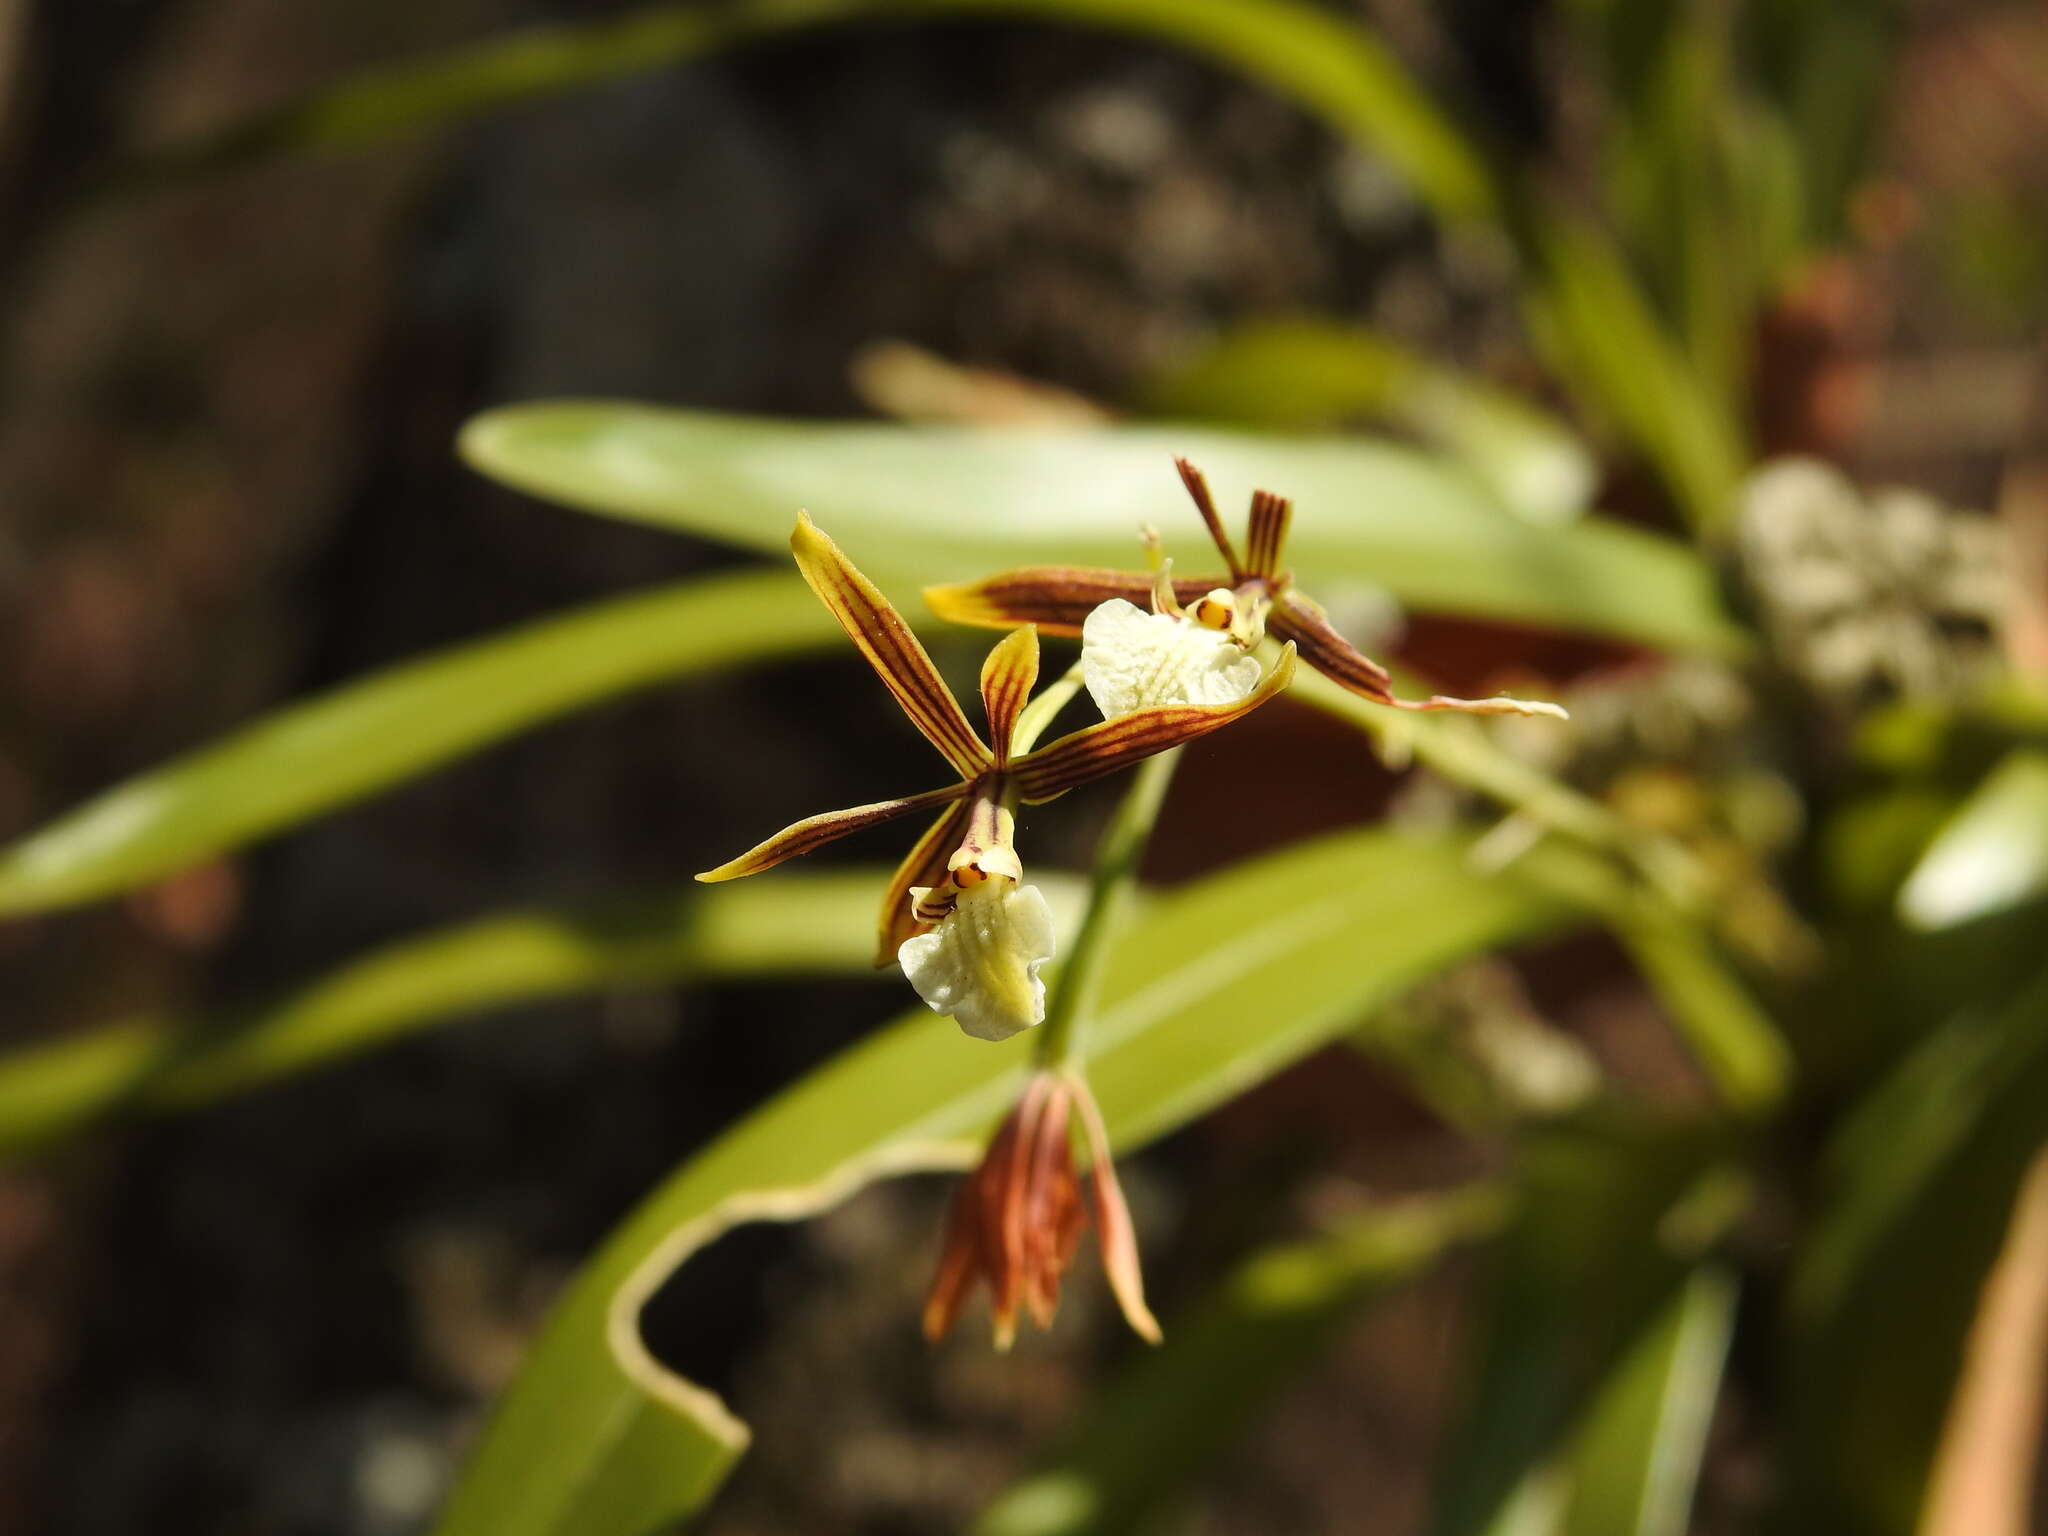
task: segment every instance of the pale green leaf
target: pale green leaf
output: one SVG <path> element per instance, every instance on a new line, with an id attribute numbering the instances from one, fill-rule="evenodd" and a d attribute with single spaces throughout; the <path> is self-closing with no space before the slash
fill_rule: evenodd
<path id="1" fill-rule="evenodd" d="M 208 1020 L 133 1019 L 0 1056 L 0 1158 L 39 1149 L 114 1112 L 154 1113 L 193 1108 L 486 1010 L 581 992 L 638 988 L 678 981 L 769 977 L 814 972 L 873 976 L 873 905 L 890 872 L 876 870 L 786 871 L 760 881 L 700 887 L 578 910 L 540 910 L 499 914 L 397 941 L 366 954 L 273 1002 Z M 1078 911 L 1080 886 L 1070 878 L 1040 872 L 1035 877 L 1064 918 Z"/>
<path id="2" fill-rule="evenodd" d="M 443 1536 L 639 1536 L 699 1505 L 745 1445 L 748 1432 L 715 1398 L 675 1377 L 647 1354 L 637 1327 L 639 1308 L 677 1266 L 721 1233 L 744 1221 L 800 1219 L 890 1172 L 965 1165 L 1018 1089 L 1033 1045 L 1028 1036 L 1000 1046 L 982 1045 L 921 1011 L 842 1056 L 783 1094 L 690 1161 L 648 1199 L 580 1273 L 552 1315 L 436 1528 Z M 1463 955 L 1554 929 L 1569 915 L 1521 882 L 1481 877 L 1467 865 L 1463 839 L 1413 840 L 1370 831 L 1335 835 L 1223 873 L 1162 901 L 1123 934 L 1104 981 L 1102 1011 L 1084 1035 L 1090 1076 L 1117 1144 L 1130 1149 L 1198 1115 L 1354 1025 L 1378 1004 Z"/>
<path id="3" fill-rule="evenodd" d="M 1439 365 L 1375 332 L 1311 318 L 1259 321 L 1237 327 L 1152 382 L 1142 403 L 1155 414 L 1295 430 L 1337 427 L 1364 418 L 1398 424 L 1453 457 L 1478 476 L 1504 505 L 1539 524 L 1567 523 L 1587 511 L 1600 474 L 1589 452 L 1563 425 L 1511 394 Z"/>
<path id="4" fill-rule="evenodd" d="M 2048 752 L 2017 748 L 2000 763 L 1933 839 L 1897 894 L 1899 919 L 1923 931 L 1949 927 L 2008 909 L 2048 891 Z"/>
<path id="5" fill-rule="evenodd" d="M 471 464 L 507 484 L 568 505 L 781 553 L 800 505 L 899 601 L 914 597 L 918 585 L 974 579 L 1010 565 L 1056 563 L 1139 567 L 1138 524 L 1157 525 L 1183 571 L 1206 569 L 1211 553 L 1171 463 L 1183 454 L 1207 471 L 1224 506 L 1241 507 L 1258 486 L 1292 497 L 1297 505 L 1288 558 L 1308 589 L 1334 601 L 1346 584 L 1388 589 L 1411 606 L 1600 633 L 1683 650 L 1728 652 L 1742 645 L 1703 563 L 1677 544 L 1607 523 L 1540 530 L 1505 512 L 1478 485 L 1423 454 L 1391 444 L 1328 438 L 1268 436 L 1191 427 L 1010 431 L 928 425 L 818 424 L 667 410 L 627 403 L 567 402 L 509 407 L 473 420 L 461 442 Z"/>
<path id="6" fill-rule="evenodd" d="M 608 602 L 428 656 L 277 711 L 213 745 L 128 780 L 0 852 L 0 917 L 79 903 L 152 880 L 384 788 L 567 711 L 637 688 L 742 662 L 785 656 L 831 644 L 840 636 L 836 623 L 793 574 L 746 573 L 700 579 Z"/>
<path id="7" fill-rule="evenodd" d="M 1003 1493 L 974 1525 L 975 1536 L 1071 1536 L 1151 1530 L 1284 1387 L 1311 1366 L 1354 1313 L 1420 1274 L 1452 1247 L 1491 1232 L 1502 1216 L 1498 1191 L 1480 1188 L 1360 1214 L 1326 1236 L 1269 1249 L 1244 1263 L 1192 1318 L 1170 1320 L 1166 1345 L 1144 1355 L 1064 1432 L 1044 1466 Z"/>

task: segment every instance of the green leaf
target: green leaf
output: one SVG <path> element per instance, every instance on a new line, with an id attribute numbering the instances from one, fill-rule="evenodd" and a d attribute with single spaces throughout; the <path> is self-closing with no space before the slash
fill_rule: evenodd
<path id="1" fill-rule="evenodd" d="M 684 889 L 585 909 L 511 912 L 439 929 L 381 947 L 276 1001 L 211 1020 L 134 1019 L 0 1057 L 0 1158 L 37 1150 L 115 1110 L 159 1113 L 198 1107 L 488 1009 L 589 991 L 638 988 L 684 980 L 724 980 L 818 973 L 872 976 L 873 902 L 889 875 L 887 869 L 779 873 L 773 880 Z M 1035 877 L 1063 918 L 1079 913 L 1080 885 L 1070 877 L 1041 873 Z"/>
<path id="2" fill-rule="evenodd" d="M 1737 1288 L 1729 1270 L 1705 1264 L 1695 1270 L 1659 1316 L 1641 1333 L 1599 1392 L 1575 1439 L 1566 1474 L 1570 1490 L 1562 1514 L 1560 1536 L 1684 1536 L 1732 1330 Z"/>
<path id="3" fill-rule="evenodd" d="M 1950 927 L 2014 907 L 2048 891 L 2048 752 L 2017 748 L 2006 757 L 1935 836 L 1900 889 L 1896 904 L 1900 920 L 1923 931 Z"/>
<path id="4" fill-rule="evenodd" d="M 1470 468 L 1505 506 L 1540 524 L 1568 523 L 1587 510 L 1600 473 L 1589 452 L 1564 426 L 1514 396 L 1441 366 L 1372 331 L 1308 318 L 1242 324 L 1157 379 L 1146 390 L 1143 403 L 1152 414 L 1239 423 L 1273 429 L 1327 429 L 1364 417 L 1400 424 Z"/>
<path id="5" fill-rule="evenodd" d="M 637 1536 L 702 1504 L 746 1443 L 748 1431 L 715 1398 L 672 1375 L 646 1353 L 636 1324 L 641 1307 L 674 1269 L 721 1233 L 744 1221 L 801 1219 L 887 1173 L 966 1165 L 1018 1089 L 1033 1045 L 1028 1036 L 997 1047 L 970 1041 L 922 1011 L 848 1052 L 784 1093 L 683 1166 L 620 1227 L 561 1299 L 436 1528 L 440 1536 Z M 1085 1034 L 1089 1076 L 1118 1146 L 1130 1149 L 1191 1119 L 1341 1033 L 1395 994 L 1464 954 L 1556 929 L 1570 914 L 1520 882 L 1483 878 L 1468 867 L 1463 839 L 1412 840 L 1368 830 L 1332 836 L 1223 873 L 1162 901 L 1123 933 L 1103 984 L 1104 1007 Z"/>
<path id="6" fill-rule="evenodd" d="M 1313 1363 L 1356 1312 L 1416 1277 L 1452 1247 L 1482 1236 L 1498 1225 L 1503 1210 L 1497 1190 L 1479 1188 L 1362 1214 L 1326 1236 L 1270 1249 L 1245 1262 L 1192 1318 L 1172 1323 L 1164 1346 L 1143 1356 L 1069 1427 L 1041 1470 L 1003 1492 L 973 1527 L 976 1536 L 1061 1536 L 1152 1529 L 1285 1386 Z"/>
<path id="7" fill-rule="evenodd" d="M 115 168 L 102 181 L 106 189 L 119 190 L 211 170 L 268 155 L 357 145 L 457 122 L 535 98 L 682 62 L 734 45 L 823 26 L 873 21 L 967 18 L 1038 20 L 1126 32 L 1193 49 L 1267 84 L 1379 151 L 1442 215 L 1483 215 L 1494 200 L 1489 173 L 1481 154 L 1411 80 L 1397 59 L 1365 29 L 1296 0 L 735 0 L 725 6 L 652 5 L 603 22 L 534 27 L 357 77 Z"/>
<path id="8" fill-rule="evenodd" d="M 1743 642 L 1720 606 L 1705 566 L 1677 544 L 1608 524 L 1539 530 L 1504 512 L 1475 484 L 1418 452 L 1382 443 L 1171 427 L 1025 431 L 879 424 L 815 424 L 667 410 L 625 403 L 566 402 L 502 408 L 471 421 L 461 437 L 465 457 L 484 474 L 566 505 L 781 552 L 796 508 L 803 505 L 882 586 L 907 599 L 918 585 L 977 578 L 1009 565 L 1078 562 L 1137 568 L 1139 523 L 1158 525 L 1184 569 L 1198 569 L 1209 553 L 1170 461 L 1186 454 L 1208 473 L 1227 505 L 1268 486 L 1298 503 L 1289 554 L 1306 587 L 1328 596 L 1345 581 L 1387 588 L 1412 606 L 1602 633 L 1683 650 L 1729 653 Z"/>
<path id="9" fill-rule="evenodd" d="M 831 644 L 840 635 L 835 622 L 794 575 L 747 573 L 696 580 L 589 607 L 408 663 L 273 713 L 218 743 L 123 783 L 0 852 L 0 917 L 77 904 L 144 883 L 419 774 L 566 711 L 641 687 L 742 662 L 789 655 Z"/>
<path id="10" fill-rule="evenodd" d="M 1640 1126 L 1610 1110 L 1541 1132 L 1526 1143 L 1516 1164 L 1516 1211 L 1499 1244 L 1475 1377 L 1439 1468 L 1435 1536 L 1550 1530 L 1571 1496 L 1562 1461 L 1573 1445 L 1573 1435 L 1652 1322 L 1670 1306 L 1699 1255 L 1716 1241 L 1746 1193 L 1725 1161 L 1738 1144 L 1731 1126 Z"/>
<path id="11" fill-rule="evenodd" d="M 1785 1378 L 1790 1391 L 1790 1446 L 1784 1459 L 1788 1529 L 1823 1530 L 1843 1536 L 1892 1536 L 1913 1531 L 1945 1411 L 1960 1370 L 1968 1328 L 2028 1165 L 2044 1143 L 2043 1103 L 2048 1103 L 2048 973 L 1998 1008 L 1971 1010 L 1935 1032 L 1857 1109 L 1829 1151 L 1828 1198 L 1794 1276 L 1789 1308 L 1794 1340 Z M 2028 953 L 2040 954 L 2038 924 Z"/>

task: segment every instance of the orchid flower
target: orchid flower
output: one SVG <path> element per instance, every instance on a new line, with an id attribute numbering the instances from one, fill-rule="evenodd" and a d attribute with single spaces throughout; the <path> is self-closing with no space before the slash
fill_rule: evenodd
<path id="1" fill-rule="evenodd" d="M 955 782 L 923 793 L 806 818 L 697 879 L 711 883 L 754 874 L 849 834 L 925 810 L 941 813 L 897 869 L 884 894 L 879 922 L 877 966 L 898 958 L 925 1000 L 978 1037 L 998 1039 L 1040 1022 L 1045 1007 L 1036 969 L 1052 954 L 1051 922 L 1038 890 L 1021 884 L 1024 872 L 1013 842 L 1016 805 L 1040 803 L 1234 721 L 1284 689 L 1294 672 L 1291 646 L 1258 686 L 1231 703 L 1148 708 L 1075 731 L 1035 750 L 1013 755 L 1013 732 L 1039 672 L 1038 636 L 1026 625 L 992 648 L 980 673 L 980 691 L 991 736 L 983 742 L 899 612 L 806 515 L 799 515 L 790 544 L 799 569 L 911 720 L 953 768 Z"/>
<path id="2" fill-rule="evenodd" d="M 1050 1326 L 1063 1276 L 1091 1216 L 1098 1230 L 1104 1269 L 1126 1321 L 1143 1338 L 1157 1344 L 1162 1334 L 1144 1299 L 1135 1234 L 1112 1164 L 1105 1126 L 1084 1082 L 1074 1073 L 1044 1069 L 1030 1077 L 1019 1103 L 990 1142 L 981 1164 L 960 1184 L 951 1208 L 939 1265 L 923 1313 L 926 1336 L 935 1342 L 948 1331 L 978 1279 L 990 1287 L 996 1346 L 1006 1350 L 1014 1340 L 1020 1304 L 1041 1329 Z M 1071 1121 L 1077 1113 L 1090 1146 L 1089 1201 L 1084 1201 L 1073 1157 Z"/>
<path id="3" fill-rule="evenodd" d="M 1229 573 L 1223 578 L 1175 579 L 1156 568 L 1152 573 L 1048 565 L 1015 569 L 973 583 L 925 588 L 926 601 L 936 614 L 959 623 L 1002 628 L 1028 624 L 1054 635 L 1083 635 L 1107 608 L 1119 626 L 1134 633 L 1131 619 L 1147 617 L 1135 606 L 1151 598 L 1154 617 L 1170 616 L 1231 637 L 1246 650 L 1266 633 L 1297 646 L 1302 660 L 1344 688 L 1378 704 L 1408 710 L 1564 717 L 1558 705 L 1503 697 L 1471 701 L 1438 695 L 1420 701 L 1395 697 L 1388 672 L 1345 639 L 1281 563 L 1292 511 L 1291 501 L 1266 491 L 1255 492 L 1251 503 L 1246 550 L 1242 558 L 1224 528 L 1203 474 L 1183 458 L 1175 464 Z"/>

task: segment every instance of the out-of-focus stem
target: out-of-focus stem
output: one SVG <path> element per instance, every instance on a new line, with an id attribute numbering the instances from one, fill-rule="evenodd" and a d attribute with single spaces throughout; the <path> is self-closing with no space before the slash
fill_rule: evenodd
<path id="1" fill-rule="evenodd" d="M 1070 1065 L 1079 1055 L 1082 1026 L 1095 1004 L 1106 957 L 1180 756 L 1181 749 L 1175 748 L 1143 761 L 1101 841 L 1092 875 L 1089 898 L 1071 954 L 1057 978 L 1039 1037 L 1039 1064 L 1056 1069 Z"/>

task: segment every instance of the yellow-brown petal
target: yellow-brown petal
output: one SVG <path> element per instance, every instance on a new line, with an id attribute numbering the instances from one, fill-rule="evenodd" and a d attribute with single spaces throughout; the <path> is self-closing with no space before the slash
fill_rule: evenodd
<path id="1" fill-rule="evenodd" d="M 1140 1258 L 1133 1225 L 1114 1168 L 1108 1136 L 1098 1110 L 1085 1085 L 1076 1082 L 1074 1091 L 1089 1144 L 1091 1159 L 1090 1178 L 1103 1265 L 1113 1293 L 1129 1326 L 1149 1343 L 1159 1344 L 1164 1336 L 1144 1297 Z"/>
<path id="2" fill-rule="evenodd" d="M 1385 669 L 1359 651 L 1332 626 L 1320 606 L 1290 587 L 1275 594 L 1266 622 L 1267 633 L 1296 644 L 1305 663 L 1352 692 L 1382 704 L 1394 703 L 1390 677 Z"/>
<path id="3" fill-rule="evenodd" d="M 1153 578 L 1149 573 L 1085 567 L 1039 566 L 1014 569 L 971 583 L 925 587 L 924 598 L 932 612 L 952 622 L 980 627 L 1009 628 L 1031 623 L 1050 636 L 1079 637 L 1086 616 L 1102 603 L 1118 597 L 1142 608 L 1150 605 Z M 1191 602 L 1222 582 L 1224 578 L 1177 578 L 1174 592 Z"/>
<path id="4" fill-rule="evenodd" d="M 1010 768 L 1011 779 L 1025 803 L 1040 803 L 1155 754 L 1201 737 L 1249 713 L 1286 688 L 1295 669 L 1295 648 L 1290 643 L 1255 690 L 1239 701 L 1218 705 L 1173 705 L 1142 709 L 1069 734 L 1019 759 Z"/>
<path id="5" fill-rule="evenodd" d="M 965 779 L 972 779 L 992 758 L 910 628 L 897 611 L 806 514 L 800 514 L 790 544 L 800 571 L 817 596 L 833 613 L 913 723 Z"/>
<path id="6" fill-rule="evenodd" d="M 738 857 L 695 877 L 699 882 L 714 883 L 759 873 L 852 833 L 960 799 L 970 791 L 971 785 L 959 784 L 905 798 L 824 813 L 792 824 Z"/>
<path id="7" fill-rule="evenodd" d="M 1456 712 L 1481 715 L 1508 715 L 1568 718 L 1567 711 L 1554 703 L 1500 697 L 1472 700 L 1435 695 L 1420 701 L 1395 697 L 1387 671 L 1355 649 L 1330 623 L 1317 603 L 1289 587 L 1276 597 L 1265 627 L 1273 636 L 1294 641 L 1308 665 L 1354 693 L 1387 707 L 1420 712 Z"/>
<path id="8" fill-rule="evenodd" d="M 1215 546 L 1229 568 L 1231 579 L 1228 585 L 1237 585 L 1249 572 L 1240 562 L 1224 526 L 1204 474 L 1184 457 L 1175 457 L 1175 465 L 1186 488 L 1205 524 Z"/>
<path id="9" fill-rule="evenodd" d="M 1288 499 L 1267 491 L 1255 491 L 1251 504 L 1248 536 L 1247 569 L 1249 574 L 1270 578 L 1277 576 L 1291 516 L 1292 504 Z"/>
<path id="10" fill-rule="evenodd" d="M 878 929 L 877 969 L 892 965 L 902 944 L 923 928 L 913 915 L 910 893 L 913 887 L 936 887 L 945 877 L 948 859 L 966 835 L 974 811 L 974 796 L 965 794 L 923 834 L 893 874 L 883 896 Z"/>
<path id="11" fill-rule="evenodd" d="M 980 689 L 986 713 L 996 765 L 1007 763 L 1018 714 L 1028 700 L 1039 673 L 1039 644 L 1036 628 L 1027 625 L 1010 633 L 989 652 L 980 674 Z"/>

